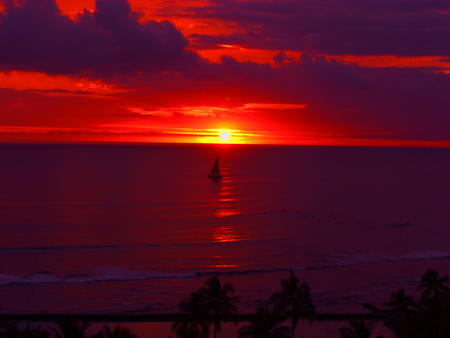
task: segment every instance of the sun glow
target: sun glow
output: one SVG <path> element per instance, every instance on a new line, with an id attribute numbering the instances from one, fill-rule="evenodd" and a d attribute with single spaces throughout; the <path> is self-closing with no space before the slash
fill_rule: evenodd
<path id="1" fill-rule="evenodd" d="M 224 132 L 226 131 L 220 133 L 220 137 L 222 141 L 228 141 L 230 137 L 230 136 L 229 132 Z"/>

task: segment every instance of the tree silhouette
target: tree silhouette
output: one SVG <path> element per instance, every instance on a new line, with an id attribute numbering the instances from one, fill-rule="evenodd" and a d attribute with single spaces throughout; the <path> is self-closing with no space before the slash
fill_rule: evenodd
<path id="1" fill-rule="evenodd" d="M 391 293 L 391 300 L 385 305 L 390 308 L 386 311 L 384 320 L 383 321 L 384 325 L 393 331 L 396 337 L 400 337 L 404 328 L 407 324 L 412 313 L 412 307 L 414 304 L 414 300 L 411 296 L 407 296 L 404 289 L 401 289 Z"/>
<path id="2" fill-rule="evenodd" d="M 257 313 L 249 318 L 250 325 L 242 327 L 239 331 L 239 338 L 243 338 L 247 337 L 252 338 L 289 338 L 290 328 L 287 326 L 278 326 L 286 317 L 281 313 L 272 309 L 269 309 L 268 304 L 263 307 L 259 307 L 256 312 Z"/>
<path id="3" fill-rule="evenodd" d="M 234 293 L 234 288 L 230 283 L 221 284 L 220 278 L 216 277 L 213 277 L 208 280 L 200 291 L 203 297 L 204 306 L 206 311 L 211 317 L 214 324 L 214 338 L 218 337 L 216 333 L 221 331 L 221 322 L 231 320 L 235 321 L 237 313 L 237 309 L 233 302 L 238 300 L 238 297 L 230 297 L 229 294 Z"/>
<path id="4" fill-rule="evenodd" d="M 138 336 L 132 333 L 130 329 L 126 328 L 122 328 L 119 324 L 113 331 L 109 326 L 104 326 L 104 331 L 102 335 L 102 337 L 107 338 L 138 338 Z"/>
<path id="5" fill-rule="evenodd" d="M 17 322 L 7 322 L 1 324 L 0 337 L 11 338 L 50 338 L 50 333 L 44 330 L 39 327 L 32 329 L 28 323 L 26 328 L 22 330 L 19 329 Z"/>
<path id="6" fill-rule="evenodd" d="M 310 322 L 314 321 L 316 313 L 316 308 L 311 298 L 309 285 L 305 282 L 301 282 L 291 269 L 290 276 L 286 279 L 282 279 L 281 282 L 282 292 L 273 294 L 270 298 L 271 301 L 275 302 L 274 310 L 279 311 L 285 311 L 290 310 L 290 316 L 292 317 L 291 332 L 291 337 L 294 338 L 294 332 L 296 328 L 299 318 L 306 319 Z"/>
<path id="7" fill-rule="evenodd" d="M 429 269 L 425 273 L 421 278 L 420 283 L 418 286 L 418 291 L 423 289 L 422 293 L 422 297 L 433 297 L 444 294 L 444 293 L 449 292 L 449 287 L 444 284 L 448 284 L 449 280 L 448 276 L 444 276 L 441 279 L 437 270 Z"/>
<path id="8" fill-rule="evenodd" d="M 363 320 L 350 320 L 349 323 L 350 327 L 343 327 L 339 329 L 339 333 L 341 338 L 369 338 L 371 337 L 376 325 L 376 323 L 372 321 L 367 322 Z M 375 338 L 382 338 L 382 336 L 378 336 Z"/>
<path id="9" fill-rule="evenodd" d="M 446 293 L 436 297 L 426 296 L 425 295 L 417 305 L 418 310 L 413 313 L 407 327 L 406 326 L 404 336 L 407 337 L 427 338 L 432 337 L 443 338 L 450 337 L 450 293 Z"/>
<path id="10" fill-rule="evenodd" d="M 189 300 L 182 301 L 180 304 L 180 309 L 183 314 L 180 318 L 174 321 L 172 325 L 172 330 L 181 338 L 200 338 L 207 337 L 209 333 L 207 319 L 207 313 L 204 306 L 203 299 L 203 294 L 199 292 L 192 292 Z"/>
<path id="11" fill-rule="evenodd" d="M 418 290 L 422 290 L 421 298 L 419 302 L 414 302 L 413 298 L 406 295 L 404 289 L 397 290 L 397 292 L 392 292 L 390 301 L 384 304 L 389 308 L 381 310 L 375 306 L 370 304 L 364 304 L 365 307 L 382 316 L 384 325 L 393 331 L 397 337 L 419 337 L 423 338 L 436 337 L 450 337 L 450 295 L 449 288 L 444 284 L 448 283 L 448 276 L 440 278 L 437 271 L 431 269 L 426 271 L 422 277 L 418 286 Z"/>
<path id="12" fill-rule="evenodd" d="M 77 323 L 72 315 L 65 315 L 55 322 L 56 328 L 50 328 L 55 331 L 57 338 L 85 338 L 85 332 L 89 325 L 88 323 Z"/>

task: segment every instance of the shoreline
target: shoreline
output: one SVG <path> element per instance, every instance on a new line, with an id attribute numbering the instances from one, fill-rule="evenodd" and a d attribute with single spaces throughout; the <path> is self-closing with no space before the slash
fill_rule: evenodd
<path id="1" fill-rule="evenodd" d="M 73 317 L 76 321 L 98 323 L 103 322 L 120 323 L 161 322 L 171 322 L 183 315 L 180 313 L 158 314 L 150 314 L 128 315 L 124 314 L 116 315 L 86 314 L 72 314 L 68 313 L 62 314 L 0 314 L 0 320 L 23 322 L 54 322 L 63 317 L 69 315 Z M 370 319 L 377 320 L 381 319 L 381 315 L 372 313 L 321 313 L 316 315 L 315 321 L 343 321 L 355 319 Z M 237 316 L 237 322 L 247 322 L 253 314 L 242 314 Z"/>

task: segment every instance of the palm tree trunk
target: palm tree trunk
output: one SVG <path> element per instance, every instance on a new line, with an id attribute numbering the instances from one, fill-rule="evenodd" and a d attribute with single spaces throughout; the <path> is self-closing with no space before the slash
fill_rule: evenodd
<path id="1" fill-rule="evenodd" d="M 217 334 L 217 330 L 218 314 L 216 309 L 214 312 L 214 338 L 216 338 Z"/>
<path id="2" fill-rule="evenodd" d="M 292 316 L 291 330 L 292 334 L 291 333 L 291 338 L 294 338 L 294 316 Z"/>

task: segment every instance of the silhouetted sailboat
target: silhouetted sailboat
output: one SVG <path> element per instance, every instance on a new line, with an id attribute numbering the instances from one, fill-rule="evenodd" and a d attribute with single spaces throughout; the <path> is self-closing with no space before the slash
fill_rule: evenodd
<path id="1" fill-rule="evenodd" d="M 217 157 L 214 164 L 212 169 L 208 177 L 212 179 L 220 179 L 222 178 L 222 174 L 221 176 L 219 166 L 218 160 L 218 157 Z"/>

